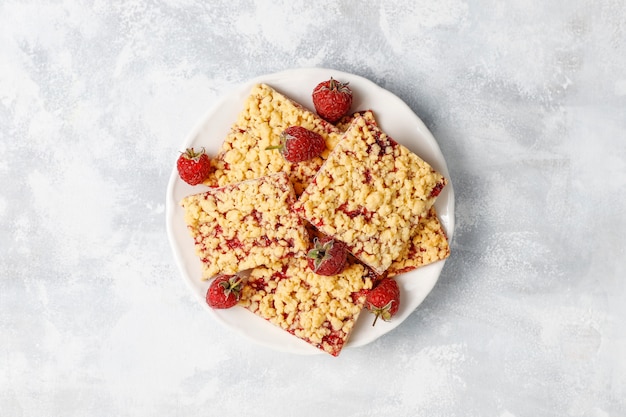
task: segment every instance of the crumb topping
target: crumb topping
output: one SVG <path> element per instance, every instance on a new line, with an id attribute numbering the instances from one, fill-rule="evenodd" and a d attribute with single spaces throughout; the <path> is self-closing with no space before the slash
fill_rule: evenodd
<path id="1" fill-rule="evenodd" d="M 324 159 L 340 138 L 342 133 L 333 125 L 320 118 L 312 112 L 265 84 L 259 84 L 254 87 L 235 123 L 226 138 L 220 151 L 212 160 L 212 174 L 204 184 L 211 186 L 219 186 L 280 172 L 285 172 L 289 175 L 298 196 L 308 184 L 322 164 Z M 328 148 L 320 156 L 304 162 L 292 163 L 285 160 L 278 150 L 266 150 L 266 147 L 280 145 L 280 134 L 287 128 L 295 125 L 303 127 L 322 135 Z"/>
<path id="2" fill-rule="evenodd" d="M 403 250 L 398 258 L 393 261 L 386 274 L 389 278 L 415 269 L 428 264 L 447 258 L 450 254 L 450 250 L 448 240 L 441 224 L 437 216 L 435 208 L 431 207 L 426 216 L 422 218 L 413 232 L 408 246 Z"/>
<path id="3" fill-rule="evenodd" d="M 203 279 L 208 279 L 219 273 L 232 274 L 290 256 L 303 256 L 308 247 L 308 235 L 301 219 L 290 209 L 295 200 L 295 195 L 286 173 L 279 173 L 218 188 L 184 198 L 180 203 L 185 211 L 185 220 L 189 231 L 195 243 L 196 252 L 203 264 Z"/>
<path id="4" fill-rule="evenodd" d="M 374 124 L 361 117 L 356 117 L 313 180 L 300 197 L 295 206 L 296 211 L 321 231 L 346 243 L 353 255 L 381 275 L 405 249 L 411 237 L 411 232 L 430 207 L 446 182 L 445 178 L 419 157 L 389 137 Z"/>
<path id="5" fill-rule="evenodd" d="M 317 275 L 308 267 L 307 260 L 303 258 L 293 259 L 253 269 L 242 290 L 240 305 L 283 329 L 336 357 L 348 339 L 365 301 L 365 291 L 372 287 L 372 282 L 363 266 L 356 263 L 347 266 L 342 273 L 332 277 Z"/>

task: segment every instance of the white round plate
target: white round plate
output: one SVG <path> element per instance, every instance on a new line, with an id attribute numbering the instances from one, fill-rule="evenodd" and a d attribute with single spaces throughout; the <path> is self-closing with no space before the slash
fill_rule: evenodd
<path id="1" fill-rule="evenodd" d="M 352 111 L 371 109 L 379 125 L 387 134 L 420 156 L 449 180 L 449 174 L 445 160 L 435 139 L 421 120 L 401 99 L 365 78 L 336 70 L 316 68 L 290 70 L 258 77 L 241 85 L 218 101 L 199 122 L 186 138 L 179 151 L 189 147 L 204 147 L 210 155 L 215 155 L 243 107 L 244 102 L 255 84 L 265 83 L 310 109 L 314 109 L 311 99 L 311 92 L 318 83 L 331 77 L 344 82 L 349 82 L 354 95 Z M 168 185 L 166 200 L 166 222 L 169 239 L 178 265 L 184 279 L 198 300 L 218 321 L 260 344 L 278 350 L 298 354 L 315 354 L 323 352 L 242 308 L 215 310 L 206 305 L 205 296 L 209 283 L 201 280 L 201 261 L 196 257 L 194 246 L 184 223 L 184 213 L 178 202 L 185 196 L 204 191 L 204 186 L 189 186 L 180 179 L 174 165 Z M 375 327 L 371 325 L 374 316 L 364 311 L 361 315 L 345 348 L 366 345 L 400 325 L 409 316 L 431 291 L 439 277 L 445 261 L 440 261 L 396 277 L 401 290 L 401 308 L 390 322 L 378 321 Z M 450 181 L 436 201 L 435 205 L 441 222 L 450 240 L 454 229 L 454 193 Z"/>

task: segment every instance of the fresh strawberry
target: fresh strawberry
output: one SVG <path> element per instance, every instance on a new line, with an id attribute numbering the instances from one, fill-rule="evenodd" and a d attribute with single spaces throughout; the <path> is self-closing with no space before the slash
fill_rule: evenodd
<path id="1" fill-rule="evenodd" d="M 338 274 L 344 269 L 347 258 L 347 251 L 344 243 L 325 236 L 322 240 L 314 239 L 314 248 L 307 253 L 309 267 L 318 275 L 330 276 Z"/>
<path id="2" fill-rule="evenodd" d="M 232 307 L 239 301 L 242 284 L 242 278 L 237 275 L 218 275 L 211 284 L 206 295 L 206 301 L 209 306 L 216 309 L 224 309 Z"/>
<path id="3" fill-rule="evenodd" d="M 349 112 L 352 104 L 352 92 L 347 83 L 343 83 L 335 80 L 331 77 L 330 80 L 319 83 L 313 91 L 312 96 L 314 106 L 319 116 L 332 123 L 337 122 L 343 116 Z"/>
<path id="4" fill-rule="evenodd" d="M 196 185 L 201 183 L 206 180 L 210 173 L 211 167 L 210 159 L 203 149 L 197 151 L 192 148 L 189 148 L 181 154 L 177 161 L 177 167 L 180 177 L 186 182 L 191 185 Z"/>
<path id="5" fill-rule="evenodd" d="M 373 324 L 374 326 L 378 318 L 380 317 L 385 321 L 389 321 L 398 311 L 400 304 L 400 292 L 397 282 L 391 278 L 386 277 L 381 280 L 376 287 L 369 292 L 366 299 L 366 308 L 376 315 Z"/>
<path id="6" fill-rule="evenodd" d="M 281 133 L 281 145 L 267 147 L 266 150 L 274 149 L 278 149 L 287 161 L 295 163 L 308 160 L 320 155 L 325 150 L 326 146 L 324 138 L 320 135 L 301 126 L 290 126 Z"/>

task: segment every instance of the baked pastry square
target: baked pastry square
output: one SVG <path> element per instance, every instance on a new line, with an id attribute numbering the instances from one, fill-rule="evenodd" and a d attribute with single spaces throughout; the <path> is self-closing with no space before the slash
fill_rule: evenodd
<path id="1" fill-rule="evenodd" d="M 330 277 L 315 274 L 309 267 L 306 258 L 293 258 L 272 265 L 255 268 L 251 271 L 243 287 L 239 304 L 254 313 L 286 331 L 316 347 L 334 356 L 338 356 L 348 339 L 365 302 L 366 292 L 372 288 L 372 281 L 367 270 L 363 265 L 356 263 L 349 264 L 340 274 Z"/>
<path id="2" fill-rule="evenodd" d="M 418 156 L 392 139 L 374 124 L 361 117 L 356 117 L 307 188 L 303 192 L 294 207 L 295 211 L 322 232 L 344 242 L 355 257 L 379 274 L 383 274 L 408 246 L 412 233 L 422 216 L 426 214 L 446 183 L 446 179 Z"/>
<path id="3" fill-rule="evenodd" d="M 309 244 L 308 235 L 304 223 L 291 209 L 296 197 L 288 176 L 284 172 L 217 188 L 201 193 L 185 197 L 180 203 L 185 211 L 185 221 L 191 236 L 194 240 L 196 251 L 203 264 L 202 279 L 208 279 L 219 273 L 232 274 L 261 265 L 268 264 L 287 257 L 304 256 Z"/>
<path id="4" fill-rule="evenodd" d="M 230 132 L 225 139 L 219 152 L 212 160 L 212 173 L 204 184 L 210 186 L 219 186 L 264 176 L 279 172 L 286 172 L 294 186 L 295 191 L 299 195 L 312 179 L 323 163 L 324 159 L 340 138 L 342 133 L 338 128 L 322 119 L 314 113 L 266 84 L 259 84 L 254 86 Z M 321 156 L 304 162 L 292 163 L 285 160 L 278 150 L 266 150 L 267 147 L 279 145 L 281 133 L 287 128 L 295 125 L 300 126 L 320 134 L 325 140 L 327 148 Z"/>
<path id="5" fill-rule="evenodd" d="M 412 233 L 409 245 L 405 249 L 401 254 L 398 259 L 394 260 L 384 275 L 390 277 L 398 275 L 449 257 L 450 253 L 449 243 L 447 237 L 438 217 L 436 210 L 433 205 L 426 215 L 421 218 L 416 228 Z M 368 110 L 348 115 L 335 124 L 340 130 L 345 132 L 357 116 L 361 115 L 366 119 L 367 123 L 376 124 L 374 117 L 372 112 Z"/>
<path id="6" fill-rule="evenodd" d="M 386 276 L 391 277 L 404 273 L 449 257 L 450 253 L 449 243 L 446 235 L 437 215 L 435 208 L 431 207 L 427 214 L 420 220 L 417 226 L 412 233 L 409 245 L 403 251 L 398 258 L 394 260 L 386 272 Z"/>

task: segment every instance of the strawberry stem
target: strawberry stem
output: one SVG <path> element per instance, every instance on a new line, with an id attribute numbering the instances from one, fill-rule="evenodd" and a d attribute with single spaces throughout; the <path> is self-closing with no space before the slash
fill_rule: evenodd
<path id="1" fill-rule="evenodd" d="M 188 148 L 183 152 L 180 153 L 184 155 L 185 155 L 186 158 L 190 160 L 198 161 L 201 156 L 205 153 L 205 151 L 204 147 L 197 151 L 193 148 Z"/>

